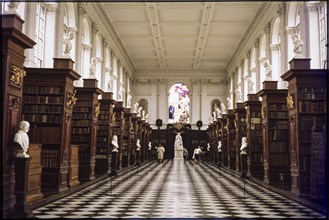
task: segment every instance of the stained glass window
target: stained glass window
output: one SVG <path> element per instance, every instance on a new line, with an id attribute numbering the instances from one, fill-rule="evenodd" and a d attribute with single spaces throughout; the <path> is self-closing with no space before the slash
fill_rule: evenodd
<path id="1" fill-rule="evenodd" d="M 176 83 L 170 88 L 169 93 L 170 93 L 169 98 L 169 110 L 168 108 L 169 116 L 169 123 L 189 123 L 190 121 L 190 113 L 189 115 L 190 105 L 189 90 L 185 84 L 181 83 Z"/>

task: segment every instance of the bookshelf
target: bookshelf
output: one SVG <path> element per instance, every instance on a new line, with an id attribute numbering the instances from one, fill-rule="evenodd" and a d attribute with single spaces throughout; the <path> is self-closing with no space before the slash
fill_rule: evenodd
<path id="1" fill-rule="evenodd" d="M 289 147 L 289 132 L 288 111 L 286 99 L 287 95 L 287 89 L 277 89 L 277 81 L 263 81 L 263 89 L 258 92 L 257 95 L 262 98 L 262 110 L 261 110 L 263 130 L 263 155 L 264 177 L 264 182 L 270 185 L 279 186 L 279 174 L 289 175 L 290 169 L 289 154 L 290 156 Z"/>
<path id="2" fill-rule="evenodd" d="M 30 122 L 30 132 L 29 130 L 30 143 L 42 144 L 41 155 L 42 174 L 41 181 L 41 190 L 45 195 L 58 193 L 68 189 L 69 151 L 71 136 L 72 107 L 74 106 L 75 96 L 75 90 L 73 84 L 74 80 L 81 78 L 79 74 L 73 70 L 73 60 L 62 58 L 54 58 L 54 68 L 25 68 L 27 73 L 24 80 L 23 93 L 22 119 Z"/>
<path id="3" fill-rule="evenodd" d="M 221 125 L 221 141 L 222 145 L 221 149 L 222 151 L 222 155 L 221 162 L 222 160 L 222 165 L 227 167 L 228 165 L 228 149 L 227 145 L 228 141 L 227 139 L 228 139 L 227 129 L 228 131 L 227 122 L 227 114 L 222 114 Z M 217 144 L 215 146 L 216 152 L 218 152 L 218 141 Z"/>
<path id="4" fill-rule="evenodd" d="M 236 108 L 234 109 L 235 121 L 235 132 L 236 138 L 235 136 L 236 143 L 235 148 L 236 146 L 236 166 L 235 164 L 236 171 L 241 172 L 241 162 L 240 153 L 241 141 L 242 137 L 246 137 L 247 136 L 246 119 L 246 110 L 242 103 L 236 103 Z"/>
<path id="5" fill-rule="evenodd" d="M 327 147 L 315 146 L 312 142 L 312 129 L 316 132 L 320 132 L 327 123 L 327 80 L 328 74 L 326 69 L 310 69 L 310 59 L 294 59 L 290 61 L 290 69 L 280 77 L 288 83 L 288 91 L 286 94 L 287 104 L 289 108 L 289 122 L 290 146 L 291 186 L 291 192 L 297 196 L 310 197 L 315 197 L 317 190 L 321 188 L 318 184 L 312 184 L 312 178 L 318 179 L 320 185 L 327 177 L 321 170 L 321 166 L 317 166 L 318 162 L 315 155 L 316 154 L 320 155 L 319 150 Z M 316 153 L 312 150 L 316 148 Z"/>
<path id="6" fill-rule="evenodd" d="M 145 161 L 146 157 L 147 146 L 146 139 L 146 124 L 145 120 L 141 120 L 141 137 L 140 141 L 141 145 L 141 157 L 140 155 L 141 163 L 143 163 Z"/>
<path id="7" fill-rule="evenodd" d="M 130 156 L 131 141 L 130 138 L 132 137 L 131 135 L 132 121 L 132 115 L 130 112 L 131 109 L 130 108 L 126 108 L 124 112 L 124 120 L 123 137 L 123 141 L 121 155 L 122 153 L 122 167 L 127 167 L 129 166 Z"/>
<path id="8" fill-rule="evenodd" d="M 248 158 L 248 175 L 252 176 L 262 181 L 263 180 L 264 170 L 262 161 L 263 153 L 262 125 L 261 110 L 261 103 L 258 99 L 258 96 L 255 94 L 248 94 L 248 100 L 243 103 L 246 109 L 247 136 L 248 146 L 249 146 L 248 153 L 249 157 Z"/>
<path id="9" fill-rule="evenodd" d="M 25 58 L 24 53 L 25 49 L 31 48 L 35 45 L 34 41 L 25 35 L 22 31 L 24 21 L 17 15 L 12 14 L 1 14 L 2 24 L 2 93 L 2 154 L 2 171 L 3 175 L 2 188 L 3 206 L 2 211 L 4 218 L 8 218 L 14 206 L 15 200 L 15 186 L 13 183 L 15 180 L 15 166 L 14 168 L 15 145 L 13 142 L 14 136 L 18 129 L 21 120 L 22 102 L 22 90 L 24 79 L 26 72 L 24 69 L 24 62 Z"/>
<path id="10" fill-rule="evenodd" d="M 113 131 L 112 135 L 117 135 L 119 147 L 117 157 L 115 170 L 120 170 L 122 167 L 122 160 L 123 140 L 123 135 L 125 123 L 124 117 L 125 109 L 123 106 L 123 102 L 121 101 L 119 102 L 117 102 L 113 110 L 114 112 L 114 116 L 112 121 L 112 125 Z"/>
<path id="11" fill-rule="evenodd" d="M 102 95 L 102 99 L 99 100 L 100 106 L 100 111 L 97 122 L 97 142 L 96 146 L 95 167 L 95 176 L 98 177 L 102 175 L 111 171 L 111 150 L 110 145 L 111 147 L 112 131 L 112 123 L 113 107 L 116 103 L 111 92 L 104 92 Z"/>
<path id="12" fill-rule="evenodd" d="M 82 183 L 87 182 L 95 178 L 95 163 L 97 131 L 97 122 L 100 111 L 100 103 L 97 97 L 103 93 L 97 86 L 97 79 L 84 79 L 84 87 L 76 87 L 76 93 L 77 101 L 73 108 L 72 125 L 71 140 L 71 144 L 79 145 L 79 150 L 78 154 L 79 162 L 79 181 Z"/>
<path id="13" fill-rule="evenodd" d="M 233 112 L 234 111 L 230 109 L 229 111 L 228 109 L 227 120 L 227 128 L 228 126 L 227 134 L 228 160 L 228 168 L 235 170 L 236 168 L 236 143 L 235 124 L 235 116 Z"/>
<path id="14" fill-rule="evenodd" d="M 152 130 L 152 129 L 149 123 L 147 123 L 147 128 L 146 126 L 147 131 L 146 142 L 147 146 L 146 144 L 147 159 L 148 160 L 150 161 L 152 157 L 152 150 L 149 150 L 149 148 L 148 143 L 151 142 Z"/>
<path id="15" fill-rule="evenodd" d="M 311 200 L 321 205 L 327 204 L 327 182 L 328 184 L 327 175 L 327 145 L 327 127 L 325 126 L 320 130 L 315 130 L 316 128 L 315 125 L 312 129 L 311 159 L 310 174 L 311 172 L 310 180 L 311 178 L 310 189 L 310 194 Z"/>
<path id="16" fill-rule="evenodd" d="M 134 145 L 135 150 L 136 150 L 136 144 L 138 138 L 140 140 L 141 148 L 142 146 L 142 123 L 141 116 L 137 116 L 137 124 L 136 141 Z M 140 164 L 141 163 L 141 159 L 142 147 L 140 151 L 135 151 L 136 152 L 136 156 L 135 159 L 137 164 Z"/>
<path id="17" fill-rule="evenodd" d="M 219 161 L 217 149 L 219 139 L 221 142 L 222 140 L 222 118 L 217 118 L 217 120 L 218 121 L 214 122 L 214 131 L 213 135 L 214 135 L 212 140 L 213 140 L 211 144 L 210 155 L 210 160 L 215 163 L 218 164 L 218 160 Z"/>
<path id="18" fill-rule="evenodd" d="M 135 152 L 137 137 L 136 139 L 137 133 L 137 113 L 131 113 L 131 122 L 130 139 L 130 165 L 136 164 L 135 163 Z M 152 145 L 153 147 L 153 144 Z"/>

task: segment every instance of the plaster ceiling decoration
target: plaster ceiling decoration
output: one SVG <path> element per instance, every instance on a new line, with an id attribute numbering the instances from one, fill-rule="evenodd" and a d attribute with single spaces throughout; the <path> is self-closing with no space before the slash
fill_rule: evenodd
<path id="1" fill-rule="evenodd" d="M 101 2 L 103 12 L 119 39 L 129 57 L 135 72 L 152 71 L 212 71 L 216 72 L 225 70 L 237 49 L 257 20 L 266 3 L 262 2 L 147 2 Z"/>

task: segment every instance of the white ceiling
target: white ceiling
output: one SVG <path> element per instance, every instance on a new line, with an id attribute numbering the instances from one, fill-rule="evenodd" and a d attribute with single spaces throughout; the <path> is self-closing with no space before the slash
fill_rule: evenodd
<path id="1" fill-rule="evenodd" d="M 211 71 L 223 71 L 225 69 L 246 32 L 253 24 L 258 11 L 262 8 L 262 2 L 156 2 L 103 2 L 102 5 L 111 23 L 127 53 L 135 71 L 160 70 L 175 70 L 194 71 L 198 70 Z"/>

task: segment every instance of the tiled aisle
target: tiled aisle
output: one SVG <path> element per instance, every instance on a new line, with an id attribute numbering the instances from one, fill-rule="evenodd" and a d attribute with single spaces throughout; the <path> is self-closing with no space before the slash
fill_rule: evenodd
<path id="1" fill-rule="evenodd" d="M 195 165 L 191 162 L 167 160 L 164 164 L 155 163 L 141 166 L 138 170 L 129 171 L 110 181 L 109 178 L 74 194 L 33 211 L 34 217 L 39 218 L 141 218 L 158 218 L 162 217 L 179 218 L 300 218 L 323 218 L 327 217 L 315 211 L 247 181 L 245 185 L 245 192 L 243 181 L 221 170 L 220 172 L 214 167 L 209 167 L 203 164 Z"/>

